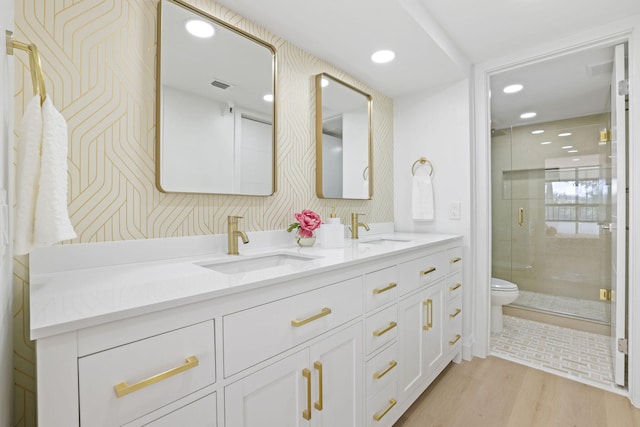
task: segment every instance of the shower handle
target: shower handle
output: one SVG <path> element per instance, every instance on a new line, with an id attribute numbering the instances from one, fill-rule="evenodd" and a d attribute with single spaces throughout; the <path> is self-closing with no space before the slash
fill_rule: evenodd
<path id="1" fill-rule="evenodd" d="M 523 225 L 524 227 L 524 208 L 520 207 L 519 209 L 518 216 L 518 225 L 522 227 Z"/>

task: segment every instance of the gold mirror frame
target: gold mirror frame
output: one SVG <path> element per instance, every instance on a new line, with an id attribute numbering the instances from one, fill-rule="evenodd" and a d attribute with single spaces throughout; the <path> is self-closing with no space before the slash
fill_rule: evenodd
<path id="1" fill-rule="evenodd" d="M 373 196 L 373 159 L 372 136 L 372 96 L 359 89 L 327 73 L 321 73 L 315 76 L 316 100 L 316 193 L 319 198 L 352 199 L 357 200 L 370 200 Z M 342 194 L 338 194 L 337 190 L 326 187 L 324 178 L 330 173 L 337 174 L 337 170 L 324 151 L 328 146 L 328 140 L 324 131 L 324 124 L 327 119 L 323 111 L 332 110 L 334 114 L 339 115 L 353 111 L 352 106 L 342 102 L 341 95 L 357 102 L 356 98 L 360 96 L 364 97 L 363 101 L 366 105 L 366 137 L 361 136 L 365 133 L 361 128 L 357 140 L 360 141 L 366 138 L 366 155 L 357 157 L 350 165 L 342 165 L 341 182 L 347 180 L 350 187 L 355 188 L 359 185 L 367 189 L 366 194 L 355 191 L 344 191 L 346 184 L 342 184 Z M 332 95 L 331 105 L 327 104 L 325 89 L 322 79 L 326 79 L 329 83 L 326 87 L 332 86 L 333 90 L 337 89 L 343 93 L 340 95 Z M 348 143 L 350 148 L 354 148 L 355 141 L 344 141 L 342 134 L 342 126 L 341 124 L 339 143 L 343 154 Z M 328 172 L 333 165 L 334 171 Z"/>
<path id="2" fill-rule="evenodd" d="M 157 29 L 158 27 L 157 46 L 156 79 L 157 96 L 156 105 L 156 186 L 161 192 L 264 196 L 272 195 L 276 190 L 276 163 L 277 112 L 276 108 L 277 90 L 276 50 L 274 46 L 199 9 L 181 0 L 159 0 L 158 6 Z M 163 162 L 172 157 L 164 154 L 163 146 L 166 142 L 163 137 L 165 122 L 163 118 L 163 113 L 165 100 L 162 59 L 163 45 L 169 46 L 171 34 L 163 34 L 163 4 L 166 8 L 177 6 L 197 18 L 210 22 L 217 30 L 212 40 L 221 33 L 227 37 L 235 37 L 234 34 L 254 43 L 249 49 L 266 48 L 270 54 L 271 58 L 270 92 L 273 96 L 273 101 L 270 107 L 270 123 L 259 120 L 253 120 L 259 128 L 261 123 L 271 125 L 271 162 L 264 162 L 270 165 L 264 171 L 266 176 L 270 168 L 271 176 L 270 180 L 271 186 L 269 190 L 265 188 L 263 192 L 237 191 L 242 190 L 239 182 L 232 183 L 230 187 L 226 185 L 243 167 L 251 169 L 236 160 L 242 157 L 237 154 L 238 148 L 234 145 L 238 142 L 233 135 L 228 142 L 234 146 L 222 149 L 232 153 L 233 158 L 224 164 L 234 163 L 228 168 L 234 171 L 230 178 L 226 173 L 223 179 L 211 179 L 211 189 L 203 190 L 204 185 L 191 185 L 181 183 L 177 185 L 173 183 L 163 175 Z M 233 128 L 236 133 L 240 122 L 253 119 L 248 115 L 241 114 L 242 108 L 235 108 L 233 115 Z M 181 163 L 172 166 L 176 171 L 194 167 L 193 162 L 183 159 Z M 196 59 L 204 55 L 215 56 L 216 53 L 197 47 L 199 55 L 190 55 Z M 215 69 L 210 69 L 211 81 L 221 79 Z M 219 152 L 218 147 L 207 147 L 208 151 Z M 216 165 L 212 163 L 208 171 L 216 170 Z M 190 67 L 196 67 L 202 64 L 191 63 Z M 195 157 L 202 160 L 203 156 L 196 153 Z M 270 131 L 262 126 L 264 134 Z M 261 98 L 266 93 L 257 93 Z M 240 55 L 235 55 L 243 59 L 247 57 Z M 246 67 L 237 72 L 250 69 Z M 220 144 L 219 140 L 210 142 Z M 225 101 L 219 100 L 221 106 Z M 174 171 L 173 177 L 179 175 Z M 172 150 L 180 151 L 179 147 Z M 229 155 L 224 159 L 230 159 Z M 261 182 L 267 182 L 264 178 Z M 246 109 L 251 107 L 242 106 Z M 202 38 L 195 41 L 200 42 Z M 239 86 L 234 89 L 243 88 Z"/>

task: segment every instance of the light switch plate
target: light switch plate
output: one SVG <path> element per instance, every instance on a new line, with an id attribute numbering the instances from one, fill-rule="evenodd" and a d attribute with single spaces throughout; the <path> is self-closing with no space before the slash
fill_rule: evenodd
<path id="1" fill-rule="evenodd" d="M 461 218 L 461 202 L 451 202 L 449 205 L 449 219 L 456 220 L 460 220 Z"/>

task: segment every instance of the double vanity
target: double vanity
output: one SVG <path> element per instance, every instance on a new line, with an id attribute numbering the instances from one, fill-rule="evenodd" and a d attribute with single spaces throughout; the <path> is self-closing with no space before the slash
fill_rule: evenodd
<path id="1" fill-rule="evenodd" d="M 225 255 L 226 235 L 56 246 L 35 251 L 31 257 L 31 334 L 37 345 L 38 417 L 40 426 L 263 426 L 391 426 L 450 361 L 460 361 L 462 317 L 461 241 L 458 235 L 385 233 L 347 242 L 340 249 L 301 248 L 293 244 L 290 233 L 276 232 L 249 233 L 253 245 L 242 246 L 240 256 Z"/>

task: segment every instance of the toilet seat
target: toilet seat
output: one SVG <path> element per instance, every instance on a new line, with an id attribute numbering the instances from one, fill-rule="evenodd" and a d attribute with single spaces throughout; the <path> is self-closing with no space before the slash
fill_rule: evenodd
<path id="1" fill-rule="evenodd" d="M 517 285 L 511 282 L 502 279 L 492 278 L 491 281 L 491 292 L 510 292 L 517 291 L 518 289 Z"/>

